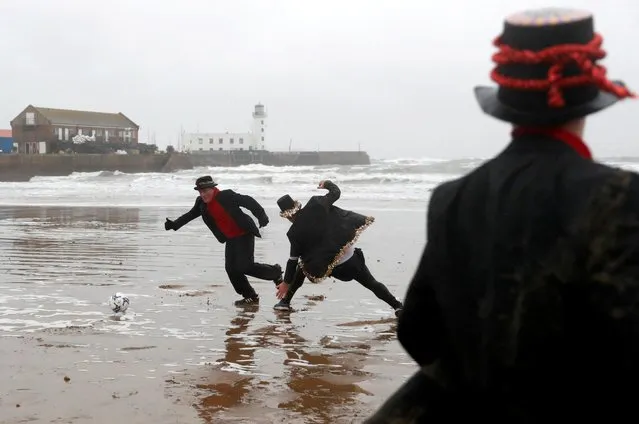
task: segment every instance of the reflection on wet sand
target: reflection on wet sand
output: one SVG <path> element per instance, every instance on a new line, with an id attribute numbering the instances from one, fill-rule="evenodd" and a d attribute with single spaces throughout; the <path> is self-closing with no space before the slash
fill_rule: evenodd
<path id="1" fill-rule="evenodd" d="M 306 418 L 306 422 L 338 422 L 342 418 L 352 418 L 354 413 L 352 406 L 356 404 L 358 395 L 370 394 L 356 384 L 370 377 L 369 373 L 362 371 L 370 345 L 365 343 L 349 344 L 340 343 L 337 352 L 325 353 L 320 352 L 310 353 L 301 347 L 308 343 L 293 330 L 289 314 L 282 314 L 281 319 L 289 325 L 287 330 L 282 334 L 287 358 L 283 364 L 287 366 L 285 373 L 289 375 L 287 385 L 296 395 L 293 399 L 279 404 L 279 408 L 295 412 Z M 325 348 L 332 347 L 330 338 L 321 338 L 320 345 Z"/>
<path id="2" fill-rule="evenodd" d="M 254 319 L 259 307 L 255 307 L 248 307 L 243 310 L 231 321 L 231 326 L 226 332 L 227 337 L 225 341 L 225 356 L 217 361 L 221 367 L 214 372 L 208 377 L 217 382 L 209 384 L 196 384 L 196 388 L 207 394 L 195 406 L 200 416 L 207 422 L 214 422 L 214 415 L 221 410 L 242 404 L 244 398 L 251 390 L 250 386 L 255 377 L 249 372 L 254 366 L 254 355 L 256 346 L 251 346 L 242 335 L 247 329 L 250 322 Z M 228 367 L 233 368 L 233 372 L 228 372 Z"/>
<path id="3" fill-rule="evenodd" d="M 225 353 L 216 366 L 206 372 L 205 383 L 196 384 L 198 401 L 195 405 L 200 417 L 207 423 L 222 422 L 268 422 L 285 416 L 288 422 L 321 423 L 353 422 L 364 408 L 358 397 L 372 395 L 357 384 L 372 378 L 372 374 L 363 370 L 367 363 L 371 344 L 390 341 L 388 334 L 392 327 L 373 336 L 370 341 L 359 341 L 343 342 L 327 336 L 321 338 L 312 351 L 309 341 L 300 336 L 288 312 L 276 313 L 275 323 L 247 332 L 249 324 L 255 315 L 255 311 L 244 311 L 231 321 L 232 327 L 226 332 Z M 257 369 L 256 351 L 283 355 L 282 368 Z M 370 321 L 370 324 L 384 324 L 386 320 Z"/>
<path id="4" fill-rule="evenodd" d="M 275 301 L 272 283 L 255 281 L 255 287 L 264 300 L 259 310 L 238 310 L 232 306 L 236 298 L 224 270 L 224 250 L 199 222 L 172 234 L 163 229 L 164 218 L 184 211 L 144 208 L 129 214 L 125 209 L 93 208 L 25 208 L 0 208 L 0 288 L 0 329 L 5 337 L 1 353 L 14 368 L 6 367 L 1 403 L 22 405 L 0 414 L 4 423 L 40 417 L 38 422 L 99 422 L 106 416 L 126 417 L 127 422 L 164 424 L 185 423 L 344 423 L 360 422 L 414 371 L 414 362 L 407 360 L 392 331 L 393 320 L 376 320 L 392 315 L 378 300 L 354 284 L 310 286 L 299 300 L 299 311 L 276 316 L 271 307 Z M 277 262 L 288 247 L 280 244 L 287 225 L 273 220 L 270 235 L 255 244 L 265 262 Z M 119 290 L 132 300 L 125 320 L 112 320 L 105 299 Z M 393 264 L 405 258 L 384 250 L 374 236 L 366 248 L 385 261 L 387 274 L 402 280 Z M 389 242 L 402 245 L 412 236 L 400 234 Z"/>
<path id="5" fill-rule="evenodd" d="M 4 207 L 0 212 L 0 254 L 8 259 L 0 269 L 10 275 L 26 281 L 61 281 L 72 284 L 86 284 L 86 277 L 107 275 L 112 279 L 126 278 L 126 271 L 132 271 L 139 252 L 139 244 L 135 242 L 135 238 L 123 238 L 123 233 L 136 233 L 140 218 L 138 209 L 116 208 L 56 207 Z"/>
<path id="6" fill-rule="evenodd" d="M 28 220 L 34 223 L 41 223 L 54 228 L 62 226 L 66 227 L 71 226 L 88 226 L 96 223 L 110 225 L 127 225 L 134 230 L 140 219 L 138 208 L 83 207 L 70 207 L 56 206 L 46 207 L 42 207 L 3 207 L 0 211 L 0 221 L 9 219 L 20 220 Z"/>

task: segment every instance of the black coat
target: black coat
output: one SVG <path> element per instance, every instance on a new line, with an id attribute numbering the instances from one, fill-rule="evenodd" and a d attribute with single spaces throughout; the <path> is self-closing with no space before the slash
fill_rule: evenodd
<path id="1" fill-rule="evenodd" d="M 258 219 L 260 226 L 264 226 L 268 224 L 269 220 L 263 208 L 256 200 L 249 196 L 237 193 L 232 190 L 228 189 L 219 192 L 216 197 L 216 200 L 243 230 L 257 237 L 262 237 L 253 219 L 240 209 L 241 206 L 247 209 Z M 177 230 L 194 219 L 201 216 L 204 222 L 220 243 L 225 243 L 227 239 L 217 226 L 215 221 L 209 214 L 207 210 L 207 204 L 198 196 L 192 209 L 174 221 L 174 229 Z"/>
<path id="2" fill-rule="evenodd" d="M 328 180 L 324 185 L 328 192 L 325 196 L 313 196 L 297 214 L 287 234 L 290 244 L 290 258 L 300 257 L 302 269 L 311 282 L 319 282 L 328 277 L 345 252 L 346 248 L 356 242 L 360 234 L 374 221 L 374 217 L 368 217 L 361 214 L 336 207 L 333 203 L 338 200 L 341 194 L 339 187 Z M 285 281 L 290 282 L 296 263 L 294 259 L 289 261 L 285 275 Z"/>
<path id="3" fill-rule="evenodd" d="M 502 153 L 462 178 L 442 184 L 433 191 L 428 210 L 428 241 L 418 268 L 410 284 L 398 325 L 398 340 L 420 366 L 430 365 L 439 382 L 461 398 L 464 393 L 482 403 L 491 414 L 510 414 L 510 422 L 540 422 L 543 418 L 618 411 L 623 401 L 612 407 L 603 396 L 621 396 L 639 381 L 639 176 L 591 161 L 578 155 L 570 146 L 546 136 L 525 136 L 513 141 Z"/>

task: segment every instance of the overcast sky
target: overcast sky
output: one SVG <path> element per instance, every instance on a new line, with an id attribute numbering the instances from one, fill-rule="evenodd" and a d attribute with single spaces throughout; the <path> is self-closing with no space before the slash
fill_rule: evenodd
<path id="1" fill-rule="evenodd" d="M 486 157 L 497 153 L 507 141 L 508 126 L 482 114 L 473 97 L 473 85 L 490 83 L 492 39 L 501 32 L 504 16 L 528 7 L 547 6 L 548 2 L 529 0 L 415 0 L 321 0 L 207 0 L 1 0 L 0 5 L 0 33 L 2 97 L 0 104 L 0 128 L 9 128 L 9 122 L 27 105 L 125 113 L 141 126 L 140 141 L 146 141 L 148 132 L 155 133 L 157 145 L 175 144 L 182 124 L 186 131 L 248 131 L 254 104 L 262 101 L 268 111 L 267 149 L 286 150 L 291 138 L 295 149 L 357 149 L 358 143 L 374 157 Z M 603 34 L 609 56 L 605 61 L 611 77 L 624 80 L 639 92 L 639 44 L 630 40 L 639 40 L 639 2 L 632 0 L 567 1 L 561 5 L 584 7 L 595 12 L 597 29 Z M 590 119 L 586 137 L 596 156 L 639 156 L 639 100 L 624 102 Z"/>

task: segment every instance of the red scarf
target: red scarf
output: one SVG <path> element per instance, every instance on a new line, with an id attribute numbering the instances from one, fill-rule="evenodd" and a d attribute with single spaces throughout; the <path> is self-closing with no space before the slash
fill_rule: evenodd
<path id="1" fill-rule="evenodd" d="M 216 198 L 219 193 L 218 189 L 214 187 L 214 195 L 210 202 L 207 205 L 208 214 L 212 217 L 219 229 L 229 240 L 243 235 L 246 233 L 235 221 L 222 205 L 219 204 Z"/>
<path id="2" fill-rule="evenodd" d="M 511 134 L 513 138 L 514 138 L 526 135 L 544 135 L 562 142 L 570 147 L 582 157 L 586 159 L 592 159 L 592 155 L 589 148 L 580 137 L 566 130 L 559 128 L 545 128 L 523 127 L 516 127 Z"/>

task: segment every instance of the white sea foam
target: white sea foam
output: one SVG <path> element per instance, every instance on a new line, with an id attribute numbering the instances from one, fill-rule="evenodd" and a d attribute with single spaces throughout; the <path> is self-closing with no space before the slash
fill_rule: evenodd
<path id="1" fill-rule="evenodd" d="M 28 182 L 0 182 L 0 205 L 124 206 L 134 207 L 157 206 L 183 206 L 192 202 L 195 196 L 192 186 L 198 175 L 211 174 L 222 187 L 236 189 L 262 200 L 266 199 L 273 200 L 287 193 L 303 199 L 313 195 L 318 182 L 324 179 L 330 179 L 340 184 L 344 199 L 387 201 L 399 200 L 423 202 L 431 189 L 440 182 L 472 169 L 481 160 L 471 159 L 448 161 L 433 159 L 398 159 L 394 160 L 377 161 L 367 166 L 297 166 L 275 167 L 260 165 L 249 165 L 238 167 L 205 167 L 171 173 L 150 173 L 130 174 L 104 171 L 80 173 L 59 177 L 34 177 Z"/>
<path id="2" fill-rule="evenodd" d="M 124 206 L 129 207 L 181 207 L 192 202 L 196 195 L 192 189 L 193 182 L 198 176 L 210 174 L 219 182 L 221 187 L 230 188 L 249 194 L 260 200 L 269 200 L 265 206 L 270 208 L 275 207 L 272 201 L 287 193 L 304 200 L 315 193 L 314 188 L 321 179 L 332 179 L 341 186 L 343 198 L 348 200 L 373 201 L 383 203 L 385 207 L 397 200 L 420 203 L 426 201 L 431 190 L 442 181 L 463 175 L 482 163 L 483 159 L 473 158 L 449 160 L 430 158 L 422 159 L 406 158 L 374 161 L 370 166 L 293 166 L 275 167 L 256 164 L 237 167 L 203 167 L 171 173 L 148 173 L 132 174 L 104 171 L 80 173 L 59 177 L 34 177 L 28 182 L 0 182 L 0 205 Z M 604 162 L 627 169 L 639 171 L 639 164 L 634 158 L 610 158 Z"/>

